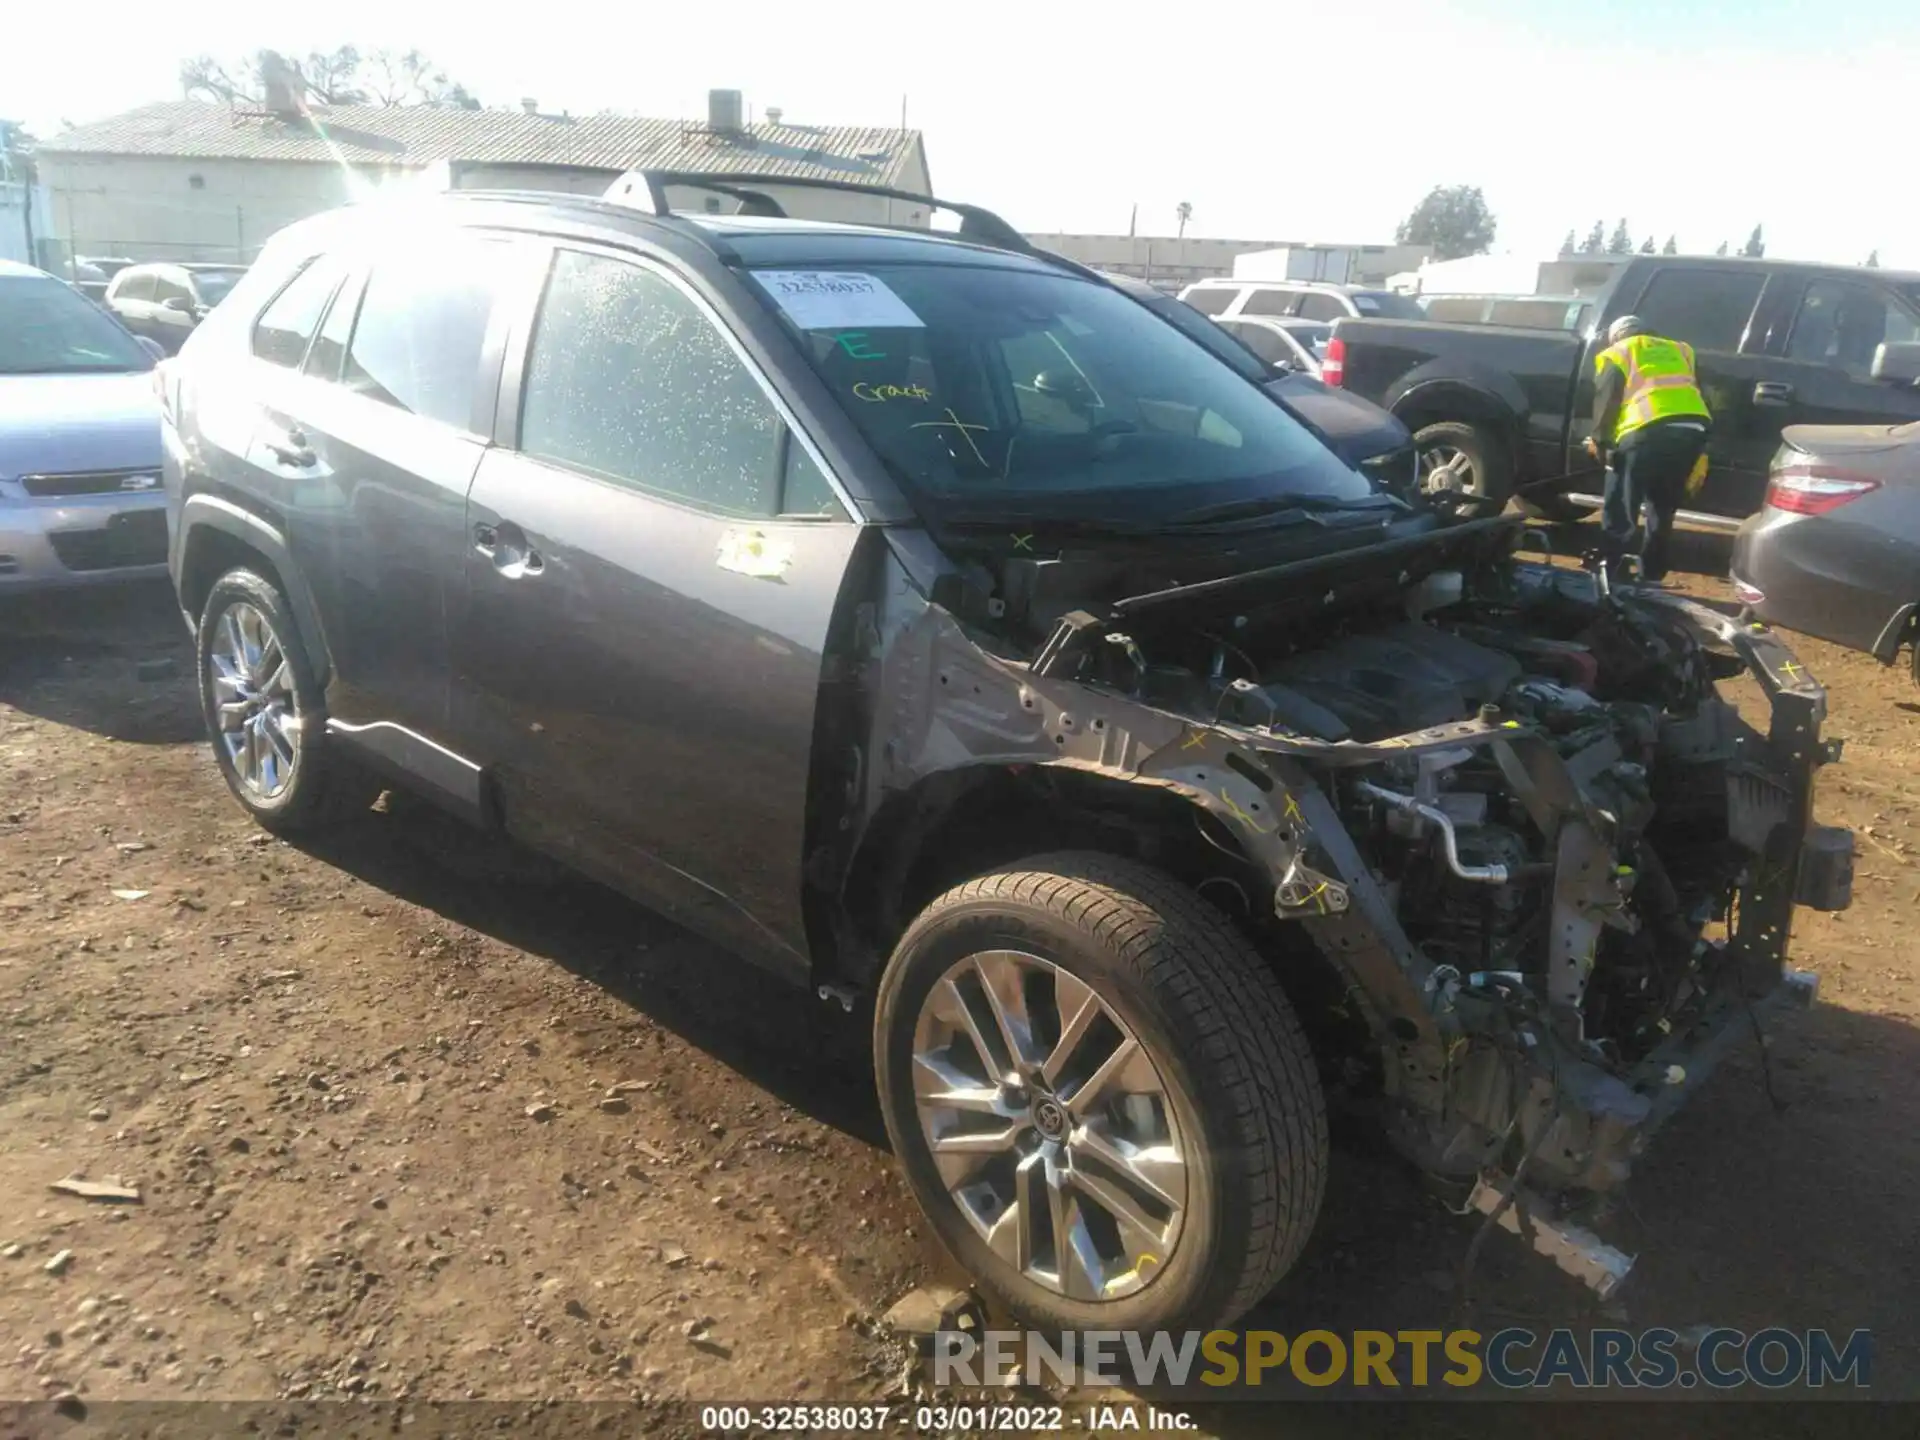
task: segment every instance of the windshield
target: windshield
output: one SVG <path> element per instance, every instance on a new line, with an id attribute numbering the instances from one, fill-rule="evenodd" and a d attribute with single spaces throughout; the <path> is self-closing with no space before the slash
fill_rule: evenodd
<path id="1" fill-rule="evenodd" d="M 1417 301 L 1408 296 L 1388 291 L 1353 292 L 1348 297 L 1360 316 L 1407 320 L 1423 320 L 1429 318 Z"/>
<path id="2" fill-rule="evenodd" d="M 209 306 L 215 305 L 225 298 L 246 272 L 239 270 L 221 270 L 217 271 L 192 271 L 193 284 L 201 299 Z"/>
<path id="3" fill-rule="evenodd" d="M 90 301 L 56 279 L 36 276 L 0 276 L 0 374 L 112 373 L 150 370 L 154 361 L 127 331 Z"/>
<path id="4" fill-rule="evenodd" d="M 1151 521 L 1222 501 L 1307 496 L 1335 500 L 1368 498 L 1373 488 L 1229 364 L 1129 298 L 1103 285 L 1057 274 L 946 265 L 881 264 L 826 272 L 754 271 L 832 393 L 902 484 L 941 515 L 1079 515 Z"/>

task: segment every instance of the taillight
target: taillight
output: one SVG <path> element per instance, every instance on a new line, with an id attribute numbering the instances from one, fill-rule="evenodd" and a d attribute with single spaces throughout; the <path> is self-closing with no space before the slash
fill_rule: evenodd
<path id="1" fill-rule="evenodd" d="M 1812 515 L 1826 514 L 1880 488 L 1881 481 L 1870 477 L 1814 465 L 1789 467 L 1773 473 L 1764 502 L 1771 508 L 1795 514 Z"/>
<path id="2" fill-rule="evenodd" d="M 1336 334 L 1328 342 L 1325 354 L 1321 362 L 1320 380 L 1325 384 L 1334 387 L 1339 387 L 1343 384 L 1345 359 L 1345 345 L 1343 340 Z"/>

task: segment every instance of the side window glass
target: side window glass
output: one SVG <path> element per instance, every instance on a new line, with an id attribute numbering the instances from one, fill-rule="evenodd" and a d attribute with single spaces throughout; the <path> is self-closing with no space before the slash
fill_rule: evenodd
<path id="1" fill-rule="evenodd" d="M 1737 352 L 1764 284 L 1764 274 L 1750 271 L 1729 271 L 1669 268 L 1656 273 L 1634 310 L 1653 333 L 1690 344 L 1699 351 Z"/>
<path id="2" fill-rule="evenodd" d="M 781 492 L 780 511 L 781 515 L 843 519 L 849 518 L 822 470 L 796 438 L 789 436 Z"/>
<path id="3" fill-rule="evenodd" d="M 671 282 L 644 267 L 608 257 L 563 249 L 556 258 L 535 330 L 522 410 L 519 444 L 526 453 L 728 515 L 765 516 L 774 513 L 782 422 L 749 371 L 703 313 Z"/>
<path id="4" fill-rule="evenodd" d="M 1233 289 L 1222 287 L 1195 289 L 1184 297 L 1184 302 L 1204 315 L 1218 315 L 1225 312 L 1236 293 Z"/>
<path id="5" fill-rule="evenodd" d="M 252 346 L 255 357 L 286 368 L 298 368 L 310 337 L 330 296 L 342 277 L 342 266 L 330 257 L 323 256 L 310 262 L 281 290 L 255 323 Z"/>
<path id="6" fill-rule="evenodd" d="M 323 321 L 307 356 L 305 369 L 307 374 L 330 382 L 338 380 L 358 309 L 361 287 L 352 280 L 340 287 Z"/>
<path id="7" fill-rule="evenodd" d="M 483 347 L 492 308 L 496 279 L 511 248 L 499 243 L 453 237 L 430 248 L 408 249 L 382 256 L 374 265 L 362 294 L 341 378 L 348 389 L 411 413 L 461 429 L 471 429 Z"/>
<path id="8" fill-rule="evenodd" d="M 1869 379 L 1874 353 L 1881 343 L 1910 343 L 1920 338 L 1920 325 L 1870 287 L 1852 282 L 1822 279 L 1810 283 L 1795 318 L 1788 346 L 1788 358 L 1833 367 L 1861 379 Z"/>
<path id="9" fill-rule="evenodd" d="M 1290 314 L 1297 297 L 1297 292 L 1277 289 L 1255 289 L 1249 295 L 1240 313 L 1257 315 L 1284 316 Z"/>
<path id="10" fill-rule="evenodd" d="M 148 301 L 154 299 L 155 277 L 151 271 L 141 271 L 128 276 L 117 291 L 115 298 Z"/>
<path id="11" fill-rule="evenodd" d="M 1260 325 L 1231 325 L 1233 333 L 1264 360 L 1270 363 L 1293 359 L 1292 353 L 1278 334 Z"/>
<path id="12" fill-rule="evenodd" d="M 1303 318 L 1326 321 L 1344 318 L 1348 313 L 1346 307 L 1335 296 L 1319 293 L 1310 293 L 1302 298 L 1298 313 Z"/>
<path id="13" fill-rule="evenodd" d="M 186 286 L 171 278 L 163 275 L 156 275 L 153 280 L 155 301 L 163 304 L 174 299 L 191 299 L 190 294 Z"/>

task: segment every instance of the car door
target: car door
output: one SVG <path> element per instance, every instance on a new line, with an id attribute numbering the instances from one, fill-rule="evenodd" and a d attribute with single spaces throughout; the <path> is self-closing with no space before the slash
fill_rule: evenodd
<path id="1" fill-rule="evenodd" d="M 380 250 L 351 276 L 336 277 L 324 318 L 308 348 L 262 387 L 251 463 L 282 501 L 288 543 L 323 620 L 331 666 L 327 689 L 329 728 L 375 758 L 424 782 L 455 807 L 474 814 L 479 806 L 479 771 L 449 749 L 449 617 L 464 581 L 466 495 L 492 427 L 500 348 L 490 331 L 497 294 L 510 287 L 516 259 L 527 255 L 508 242 L 432 234 Z M 315 268 L 340 264 L 322 255 Z M 256 351 L 274 344 L 256 335 Z M 270 305 L 260 327 L 275 319 Z"/>
<path id="2" fill-rule="evenodd" d="M 107 299 L 108 307 L 133 334 L 154 339 L 151 311 L 155 290 L 155 275 L 151 270 L 133 269 L 118 275 L 110 287 Z"/>
<path id="3" fill-rule="evenodd" d="M 1920 419 L 1920 386 L 1874 380 L 1870 373 L 1875 352 L 1882 343 L 1920 343 L 1920 310 L 1872 282 L 1841 277 L 1819 277 L 1796 285 L 1774 384 L 1786 424 L 1845 425 L 1877 424 L 1897 425 Z"/>
<path id="4" fill-rule="evenodd" d="M 456 728 L 463 746 L 496 777 L 501 814 L 510 830 L 766 964 L 805 974 L 802 875 L 815 714 L 829 627 L 860 531 L 821 462 L 717 315 L 680 275 L 632 256 L 564 245 L 557 249 L 517 377 L 504 388 L 499 447 L 485 455 L 467 503 L 467 595 L 455 647 Z"/>
<path id="5" fill-rule="evenodd" d="M 195 324 L 195 299 L 183 273 L 164 269 L 153 275 L 153 299 L 150 309 L 151 334 L 168 354 L 176 354 Z"/>
<path id="6" fill-rule="evenodd" d="M 1752 513 L 1762 504 L 1769 463 L 1779 440 L 1783 412 L 1769 398 L 1777 362 L 1763 354 L 1766 332 L 1765 316 L 1776 300 L 1766 295 L 1769 272 L 1755 265 L 1735 265 L 1724 269 L 1693 266 L 1658 268 L 1626 312 L 1638 315 L 1652 333 L 1687 343 L 1695 350 L 1697 378 L 1712 417 L 1708 480 L 1703 492 L 1689 502 L 1690 508 L 1739 518 Z M 1584 404 L 1574 413 L 1583 422 L 1591 408 L 1591 373 L 1583 377 Z"/>

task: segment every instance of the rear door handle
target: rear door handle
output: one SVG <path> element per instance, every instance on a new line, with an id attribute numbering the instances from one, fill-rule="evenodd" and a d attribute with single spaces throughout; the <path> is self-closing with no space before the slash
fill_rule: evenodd
<path id="1" fill-rule="evenodd" d="M 1756 405 L 1769 406 L 1784 406 L 1791 403 L 1795 393 L 1794 388 L 1789 382 L 1761 381 L 1755 384 L 1752 396 L 1753 401 Z"/>
<path id="2" fill-rule="evenodd" d="M 544 571 L 544 559 L 518 527 L 510 522 L 491 523 L 481 522 L 474 526 L 474 547 L 477 552 L 487 557 L 499 573 L 510 579 L 537 576 Z"/>

